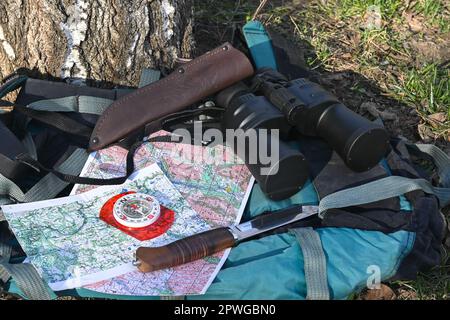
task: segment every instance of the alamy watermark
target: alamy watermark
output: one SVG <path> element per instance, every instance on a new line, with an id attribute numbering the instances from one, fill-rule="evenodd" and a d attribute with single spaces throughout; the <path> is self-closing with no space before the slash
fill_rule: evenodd
<path id="1" fill-rule="evenodd" d="M 369 276 L 366 281 L 366 285 L 368 289 L 380 289 L 381 287 L 381 270 L 379 266 L 377 265 L 371 265 L 367 267 L 366 272 Z"/>
<path id="2" fill-rule="evenodd" d="M 225 132 L 219 129 L 211 128 L 204 130 L 202 122 L 194 122 L 193 131 L 182 128 L 174 130 L 171 139 L 174 142 L 190 145 L 190 144 L 199 146 L 223 144 L 233 151 L 223 154 L 212 153 L 205 148 L 200 152 L 191 148 L 182 148 L 183 157 L 194 163 L 203 163 L 219 165 L 227 163 L 234 163 L 252 165 L 259 170 L 259 175 L 275 175 L 278 171 L 278 165 L 280 156 L 279 129 L 250 129 L 246 130 L 240 129 L 226 129 Z"/>

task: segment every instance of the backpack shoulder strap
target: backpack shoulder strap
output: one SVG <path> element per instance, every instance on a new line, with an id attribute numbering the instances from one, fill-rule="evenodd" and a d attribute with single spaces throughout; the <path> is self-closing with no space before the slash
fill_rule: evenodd
<path id="1" fill-rule="evenodd" d="M 330 294 L 327 277 L 327 264 L 325 255 L 320 237 L 317 231 L 310 227 L 306 228 L 299 228 L 291 229 L 290 232 L 296 236 L 303 254 L 305 278 L 307 289 L 307 300 L 330 300 Z"/>
<path id="2" fill-rule="evenodd" d="M 278 69 L 274 52 L 273 51 L 272 43 L 270 38 L 261 22 L 254 20 L 245 24 L 242 30 L 248 47 L 250 51 L 252 58 L 257 69 L 264 67 L 269 67 L 276 70 Z"/>
<path id="3" fill-rule="evenodd" d="M 441 209 L 450 204 L 450 157 L 434 145 L 424 144 L 410 145 L 410 148 L 415 148 L 428 155 L 434 160 L 440 180 L 440 187 L 432 185 L 427 179 L 415 179 L 399 176 L 390 176 L 355 187 L 339 191 L 335 193 L 328 195 L 322 199 L 319 204 L 319 215 L 322 219 L 327 210 L 334 208 L 340 208 L 369 203 L 402 195 L 415 190 L 421 190 L 426 193 L 435 195 L 438 198 Z"/>

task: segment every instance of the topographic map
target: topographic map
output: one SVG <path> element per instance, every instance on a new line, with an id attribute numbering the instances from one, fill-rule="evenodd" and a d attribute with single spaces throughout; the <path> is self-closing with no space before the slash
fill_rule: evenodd
<path id="1" fill-rule="evenodd" d="M 138 149 L 134 158 L 137 168 L 143 168 L 156 162 L 161 169 L 190 205 L 211 228 L 229 225 L 240 221 L 248 196 L 253 185 L 253 178 L 245 165 L 239 164 L 231 150 L 220 145 L 210 148 L 172 143 L 147 143 Z M 202 259 L 177 267 L 149 273 L 142 273 L 138 271 L 132 271 L 116 277 L 84 286 L 84 288 L 108 294 L 149 296 L 156 295 L 183 295 L 204 293 L 225 261 L 229 251 L 227 250 L 213 256 Z M 93 153 L 83 169 L 82 175 L 91 177 L 106 178 L 123 175 L 125 171 L 126 155 L 126 150 L 119 147 L 110 148 Z M 78 185 L 73 188 L 72 194 L 78 194 L 90 190 L 94 186 Z M 168 132 L 161 131 L 150 136 L 168 135 Z"/>
<path id="2" fill-rule="evenodd" d="M 136 169 L 141 169 L 156 162 L 168 178 L 196 212 L 201 216 L 213 227 L 227 226 L 231 224 L 239 222 L 242 214 L 239 210 L 246 205 L 245 197 L 253 185 L 253 178 L 245 165 L 240 162 L 229 148 L 219 145 L 212 147 L 205 147 L 168 142 L 147 143 L 140 147 L 135 154 L 134 159 Z M 127 151 L 120 147 L 114 146 L 92 154 L 85 165 L 81 175 L 94 178 L 110 178 L 124 175 L 126 162 Z M 76 185 L 71 194 L 76 194 L 92 190 L 96 186 L 88 185 Z M 164 131 L 160 131 L 150 136 L 152 137 L 170 134 Z"/>
<path id="3" fill-rule="evenodd" d="M 2 209 L 21 246 L 27 254 L 28 259 L 54 290 L 62 290 L 81 286 L 137 270 L 132 264 L 135 250 L 141 246 L 160 246 L 199 232 L 210 229 L 209 224 L 192 209 L 181 194 L 176 190 L 156 163 L 135 173 L 124 185 L 101 187 L 82 194 L 68 197 L 31 203 L 3 206 Z M 166 233 L 150 240 L 140 241 L 107 224 L 99 218 L 99 212 L 104 203 L 111 197 L 126 191 L 133 191 L 154 196 L 163 205 L 175 212 L 174 222 Z"/>

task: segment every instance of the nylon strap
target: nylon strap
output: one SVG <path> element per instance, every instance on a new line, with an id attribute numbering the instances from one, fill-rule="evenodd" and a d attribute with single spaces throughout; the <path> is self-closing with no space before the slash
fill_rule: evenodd
<path id="1" fill-rule="evenodd" d="M 0 195 L 5 195 L 10 197 L 19 202 L 30 202 L 53 198 L 66 187 L 69 183 L 62 181 L 56 177 L 53 173 L 49 173 L 33 186 L 27 193 L 23 193 L 21 189 L 12 181 L 1 175 L 0 176 Z M 57 168 L 68 174 L 78 174 L 82 169 L 87 159 L 88 155 L 83 149 L 77 149 Z M 1 214 L 0 216 L 0 222 L 1 220 Z"/>
<path id="2" fill-rule="evenodd" d="M 6 261 L 3 257 L 0 261 L 0 269 L 2 269 L 1 274 L 4 276 L 9 278 L 12 277 L 15 281 L 18 287 L 24 294 L 26 298 L 34 300 L 51 300 L 52 298 L 49 291 L 48 287 L 40 276 L 36 270 L 32 265 L 28 263 L 11 264 Z"/>
<path id="3" fill-rule="evenodd" d="M 55 112 L 47 111 L 36 110 L 15 104 L 12 103 L 8 103 L 9 105 L 14 106 L 14 109 L 22 114 L 35 120 L 43 123 L 49 126 L 57 129 L 68 134 L 85 139 L 87 145 L 91 135 L 93 129 L 70 118 L 60 113 Z"/>
<path id="4" fill-rule="evenodd" d="M 72 111 L 99 114 L 111 104 L 111 100 L 100 98 L 84 96 L 73 96 L 57 99 L 43 100 L 35 102 L 28 107 L 21 106 L 9 103 L 14 106 L 16 110 L 29 117 L 58 129 L 64 132 L 83 138 L 89 141 L 92 129 L 77 122 L 61 114 L 54 112 L 57 111 L 68 112 Z M 48 172 L 63 181 L 70 183 L 98 185 L 116 185 L 124 183 L 129 176 L 134 172 L 134 154 L 138 147 L 143 143 L 139 141 L 131 146 L 127 156 L 126 171 L 126 176 L 108 179 L 101 179 L 85 177 L 80 177 L 70 173 L 65 173 L 45 167 L 30 154 L 22 154 L 17 157 L 18 161 L 38 170 Z M 23 194 L 19 188 L 7 178 L 0 187 L 7 190 L 0 191 L 0 194 L 8 194 L 20 202 L 23 198 Z M 159 71 L 144 68 L 140 83 L 143 85 L 153 82 L 159 79 L 160 75 Z M 55 181 L 53 177 L 49 180 Z M 41 186 L 38 188 L 33 189 L 40 190 Z M 61 183 L 56 184 L 61 186 Z"/>
<path id="5" fill-rule="evenodd" d="M 414 179 L 398 176 L 390 176 L 359 186 L 339 191 L 335 193 L 328 195 L 321 200 L 319 204 L 319 217 L 323 218 L 327 210 L 337 208 L 341 208 L 375 202 L 381 200 L 399 196 L 412 191 L 421 190 L 429 194 L 433 194 L 439 199 L 440 207 L 444 207 L 450 203 L 450 188 L 443 188 L 435 187 L 428 181 L 424 179 Z"/>
<path id="6" fill-rule="evenodd" d="M 28 105 L 29 108 L 36 110 L 52 112 L 73 112 L 90 114 L 101 115 L 106 109 L 114 100 L 90 96 L 69 96 L 63 98 L 43 100 L 36 101 Z"/>
<path id="7" fill-rule="evenodd" d="M 26 150 L 33 159 L 37 159 L 38 158 L 37 153 L 36 146 L 30 132 L 26 132 L 22 141 L 21 141 Z"/>
<path id="8" fill-rule="evenodd" d="M 304 268 L 307 291 L 307 300 L 330 300 L 330 294 L 328 286 L 326 264 L 326 259 L 319 234 L 312 228 L 302 228 L 290 229 L 290 232 L 295 235 L 300 245 L 304 259 Z"/>
<path id="9" fill-rule="evenodd" d="M 439 176 L 441 187 L 435 187 L 428 181 L 424 179 L 412 179 L 400 176 L 391 176 L 352 188 L 347 189 L 328 195 L 322 199 L 319 204 L 319 217 L 323 218 L 327 210 L 335 208 L 340 208 L 375 202 L 377 201 L 399 196 L 412 191 L 421 190 L 429 194 L 433 194 L 438 198 L 441 209 L 450 204 L 450 157 L 434 145 L 426 144 L 418 144 L 416 145 L 407 145 L 410 149 L 415 147 L 432 158 L 437 168 L 437 172 Z"/>
<path id="10" fill-rule="evenodd" d="M 0 280 L 4 283 L 5 283 L 10 279 L 10 275 L 8 271 L 3 267 L 1 266 L 1 262 L 4 261 L 9 261 L 11 254 L 12 250 L 11 246 L 9 246 L 1 242 L 0 243 Z M 0 238 L 2 238 L 2 235 L 0 235 Z"/>
<path id="11" fill-rule="evenodd" d="M 450 157 L 444 152 L 440 149 L 434 145 L 430 144 L 416 144 L 415 146 L 422 152 L 430 156 L 433 160 L 436 166 L 438 175 L 439 175 L 440 181 L 441 186 L 448 188 L 450 188 Z"/>
<path id="12" fill-rule="evenodd" d="M 144 68 L 141 73 L 141 74 L 139 85 L 139 89 L 140 88 L 147 85 L 157 81 L 160 79 L 161 73 L 159 70 L 150 69 L 148 68 Z"/>
<path id="13" fill-rule="evenodd" d="M 28 299 L 45 300 L 52 299 L 51 292 L 34 267 L 30 264 L 10 264 L 9 262 L 11 251 L 11 247 L 0 242 L 0 278 L 5 284 L 11 276 L 15 281 L 18 287 Z M 69 184 L 61 180 L 51 173 L 49 173 L 37 183 L 24 195 L 20 188 L 11 181 L 0 175 L 0 193 L 6 193 L 12 197 L 23 202 L 27 202 L 53 198 Z M 83 149 L 76 149 L 69 158 L 64 161 L 57 169 L 75 174 L 80 172 L 87 158 L 88 154 Z M 6 220 L 0 209 L 0 221 Z"/>
<path id="14" fill-rule="evenodd" d="M 9 263 L 12 251 L 12 247 L 4 242 L 4 236 L 0 235 L 0 279 L 4 284 L 12 277 L 15 281 L 18 287 L 28 299 L 39 300 L 48 300 L 52 299 L 48 287 L 44 282 L 34 267 L 30 264 L 18 263 L 20 264 L 11 264 Z"/>

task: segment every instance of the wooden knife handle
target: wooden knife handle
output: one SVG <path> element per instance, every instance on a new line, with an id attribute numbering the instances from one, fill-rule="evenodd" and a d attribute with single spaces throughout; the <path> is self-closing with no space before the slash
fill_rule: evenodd
<path id="1" fill-rule="evenodd" d="M 143 272 L 149 272 L 176 266 L 200 259 L 234 246 L 236 241 L 229 228 L 223 227 L 204 232 L 182 239 L 176 241 L 164 246 L 151 248 L 152 247 L 141 247 L 137 249 L 136 254 L 139 270 Z"/>

